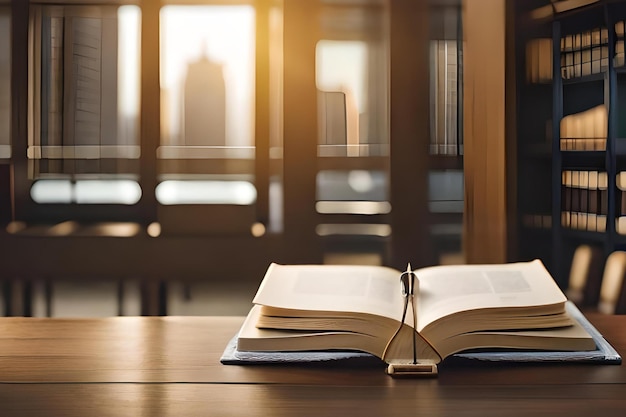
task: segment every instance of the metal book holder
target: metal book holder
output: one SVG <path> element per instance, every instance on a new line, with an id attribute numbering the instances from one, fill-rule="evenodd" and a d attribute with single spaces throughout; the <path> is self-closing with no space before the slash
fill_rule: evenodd
<path id="1" fill-rule="evenodd" d="M 387 352 L 394 339 L 398 336 L 404 324 L 406 317 L 409 305 L 411 306 L 413 331 L 412 344 L 412 350 L 413 356 L 412 361 L 405 362 L 393 361 L 388 361 L 387 374 L 393 377 L 434 377 L 438 374 L 437 364 L 431 361 L 418 361 L 416 341 L 417 315 L 415 305 L 415 300 L 416 288 L 419 292 L 419 282 L 409 263 L 405 272 L 402 273 L 400 277 L 402 295 L 404 300 L 402 317 L 399 325 L 396 331 L 390 339 L 385 348 L 382 359 L 386 361 Z"/>

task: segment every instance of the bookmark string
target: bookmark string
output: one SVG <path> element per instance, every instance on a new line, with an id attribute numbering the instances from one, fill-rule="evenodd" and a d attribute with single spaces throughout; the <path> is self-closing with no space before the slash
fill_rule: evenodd
<path id="1" fill-rule="evenodd" d="M 413 322 L 412 346 L 413 348 L 413 364 L 417 364 L 416 336 L 416 329 L 417 319 L 415 306 L 414 301 L 414 294 L 411 294 L 409 303 L 411 306 Z M 406 311 L 406 306 L 405 309 Z"/>
<path id="2" fill-rule="evenodd" d="M 416 311 L 414 301 L 415 289 L 416 277 L 414 273 L 410 270 L 410 263 L 406 271 L 401 275 L 401 279 L 403 283 L 403 287 L 408 287 L 408 290 L 403 291 L 405 297 L 405 301 L 403 311 L 402 323 L 404 323 L 407 311 L 408 305 L 410 304 L 412 312 L 413 330 L 412 344 L 413 352 L 413 364 L 417 364 L 416 340 L 415 336 L 417 318 L 416 317 Z"/>
<path id="3" fill-rule="evenodd" d="M 416 335 L 415 335 L 417 319 L 416 315 L 416 311 L 414 303 L 414 296 L 416 275 L 410 269 L 410 264 L 406 271 L 402 273 L 400 277 L 402 294 L 404 299 L 402 316 L 398 328 L 388 342 L 384 350 L 382 359 L 385 360 L 387 352 L 391 344 L 400 332 L 405 321 L 409 304 L 411 304 L 413 327 L 412 347 L 413 349 L 413 364 L 417 363 Z"/>

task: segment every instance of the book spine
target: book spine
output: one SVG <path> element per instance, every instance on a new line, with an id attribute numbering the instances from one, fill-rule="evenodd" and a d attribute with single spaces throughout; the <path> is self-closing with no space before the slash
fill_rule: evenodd
<path id="1" fill-rule="evenodd" d="M 562 176 L 561 198 L 562 203 L 561 216 L 562 226 L 567 228 L 591 231 L 604 232 L 606 228 L 606 218 L 608 211 L 608 190 L 606 184 L 606 173 L 593 171 L 563 171 Z M 623 209 L 626 217 L 626 197 L 619 200 L 619 213 Z"/>

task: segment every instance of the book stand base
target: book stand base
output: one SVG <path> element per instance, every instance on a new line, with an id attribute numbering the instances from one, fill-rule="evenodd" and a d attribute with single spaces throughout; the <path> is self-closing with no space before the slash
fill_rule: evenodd
<path id="1" fill-rule="evenodd" d="M 424 378 L 437 377 L 438 373 L 437 364 L 428 362 L 416 363 L 405 363 L 393 362 L 388 364 L 386 371 L 387 374 L 393 377 L 400 378 Z"/>

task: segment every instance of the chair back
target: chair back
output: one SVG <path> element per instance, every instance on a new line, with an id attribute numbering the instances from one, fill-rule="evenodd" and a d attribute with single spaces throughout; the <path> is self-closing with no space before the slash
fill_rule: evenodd
<path id="1" fill-rule="evenodd" d="M 602 268 L 603 264 L 602 249 L 584 244 L 577 247 L 573 255 L 566 294 L 569 299 L 580 306 L 596 306 L 599 300 L 600 286 L 602 278 Z"/>
<path id="2" fill-rule="evenodd" d="M 624 279 L 626 272 L 626 251 L 613 251 L 607 258 L 603 275 L 598 306 L 599 311 L 606 314 L 622 314 L 624 313 L 621 301 L 623 297 Z"/>

